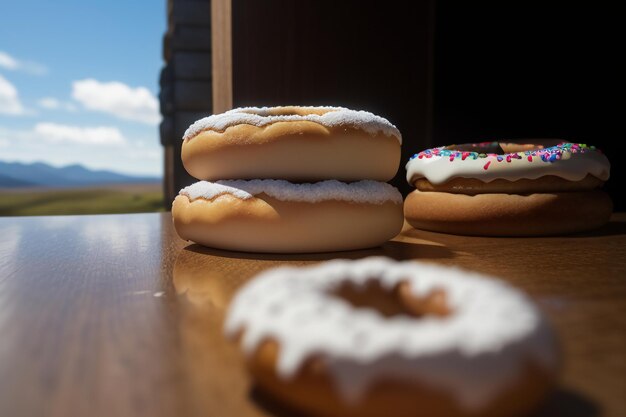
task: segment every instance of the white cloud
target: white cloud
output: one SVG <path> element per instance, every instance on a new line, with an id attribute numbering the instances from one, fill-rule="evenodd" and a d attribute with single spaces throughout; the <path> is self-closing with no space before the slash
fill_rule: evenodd
<path id="1" fill-rule="evenodd" d="M 69 143 L 91 145 L 114 146 L 124 145 L 127 141 L 122 134 L 117 128 L 104 126 L 94 127 L 81 127 L 45 122 L 35 124 L 33 131 L 41 139 L 48 142 L 57 143 Z"/>
<path id="2" fill-rule="evenodd" d="M 39 100 L 38 103 L 39 106 L 48 109 L 56 109 L 60 108 L 61 104 L 59 100 L 50 97 L 46 97 Z"/>
<path id="3" fill-rule="evenodd" d="M 123 83 L 115 81 L 109 82 L 101 82 L 94 79 L 86 79 L 73 82 L 72 89 L 72 97 L 83 105 L 87 109 L 111 114 L 123 119 L 131 120 L 153 125 L 158 124 L 161 118 L 159 111 L 159 103 L 155 96 L 145 87 L 141 87 L 133 88 Z"/>
<path id="4" fill-rule="evenodd" d="M 73 103 L 61 101 L 55 98 L 51 97 L 45 97 L 38 100 L 38 105 L 43 108 L 50 110 L 59 110 L 59 109 L 72 112 L 77 111 L 76 107 Z"/>
<path id="5" fill-rule="evenodd" d="M 43 75 L 47 74 L 48 70 L 44 65 L 31 61 L 20 60 L 12 56 L 5 52 L 0 51 L 0 67 L 8 70 L 21 71 L 34 75 Z"/>
<path id="6" fill-rule="evenodd" d="M 0 51 L 0 67 L 11 70 L 15 70 L 17 69 L 19 65 L 17 60 L 16 60 L 5 52 Z"/>
<path id="7" fill-rule="evenodd" d="M 25 114 L 25 110 L 19 98 L 17 88 L 12 84 L 1 75 L 0 76 L 0 114 L 17 115 Z"/>

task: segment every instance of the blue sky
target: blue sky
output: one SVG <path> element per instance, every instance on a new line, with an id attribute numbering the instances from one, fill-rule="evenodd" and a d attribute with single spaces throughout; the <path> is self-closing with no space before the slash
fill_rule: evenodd
<path id="1" fill-rule="evenodd" d="M 162 40 L 166 27 L 166 0 L 139 1 L 105 0 L 96 1 L 42 0 L 20 0 L 0 4 L 0 161 L 43 161 L 57 166 L 78 163 L 93 168 L 109 169 L 129 173 L 162 175 L 162 152 L 158 136 L 158 77 L 162 64 Z"/>

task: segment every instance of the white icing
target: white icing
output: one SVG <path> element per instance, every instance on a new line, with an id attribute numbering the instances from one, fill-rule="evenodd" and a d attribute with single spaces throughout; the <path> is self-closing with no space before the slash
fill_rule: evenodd
<path id="1" fill-rule="evenodd" d="M 221 114 L 212 115 L 199 120 L 192 124 L 185 132 L 183 140 L 189 139 L 206 130 L 224 131 L 229 127 L 241 124 L 245 124 L 263 127 L 277 122 L 306 121 L 314 122 L 329 128 L 344 126 L 356 127 L 372 135 L 382 132 L 385 136 L 395 136 L 401 144 L 401 134 L 397 128 L 386 119 L 365 111 L 357 111 L 339 107 L 300 107 L 305 110 L 328 110 L 322 115 L 315 114 L 299 115 L 273 115 L 269 113 L 273 108 L 264 107 L 260 108 L 252 107 L 234 109 Z"/>
<path id="2" fill-rule="evenodd" d="M 609 178 L 610 164 L 606 156 L 600 152 L 590 151 L 582 153 L 564 152 L 562 158 L 553 162 L 546 162 L 537 156 L 530 161 L 526 158 L 497 161 L 495 157 L 491 157 L 474 159 L 468 158 L 464 160 L 456 158 L 452 161 L 446 156 L 439 156 L 435 155 L 429 158 L 415 158 L 406 163 L 407 181 L 411 184 L 419 178 L 425 178 L 433 184 L 442 184 L 453 178 L 473 178 L 488 182 L 498 179 L 505 179 L 511 181 L 522 179 L 536 179 L 548 175 L 556 176 L 571 181 L 579 181 L 590 174 L 605 182 Z M 490 161 L 489 167 L 485 169 L 485 164 Z"/>
<path id="3" fill-rule="evenodd" d="M 356 203 L 382 204 L 389 201 L 398 204 L 402 204 L 402 196 L 396 188 L 389 184 L 370 180 L 366 180 L 350 183 L 346 183 L 335 180 L 329 180 L 313 183 L 296 184 L 283 180 L 275 180 L 271 179 L 257 180 L 223 180 L 215 182 L 200 181 L 182 189 L 179 194 L 187 196 L 191 200 L 203 198 L 209 200 L 224 194 L 230 194 L 240 199 L 249 199 L 254 196 L 262 193 L 282 201 L 288 201 L 314 203 L 331 200 L 344 201 Z"/>
<path id="4" fill-rule="evenodd" d="M 523 294 L 503 282 L 458 269 L 416 262 L 395 262 L 385 258 L 367 258 L 359 261 L 336 260 L 305 268 L 284 267 L 264 272 L 254 279 L 237 294 L 230 306 L 225 326 L 226 333 L 231 336 L 244 329 L 242 343 L 245 353 L 250 354 L 265 340 L 274 339 L 281 345 L 276 372 L 286 380 L 293 377 L 304 361 L 314 355 L 322 357 L 328 365 L 339 392 L 347 402 L 358 401 L 372 383 L 386 377 L 412 380 L 451 393 L 464 408 L 475 410 L 488 403 L 514 382 L 529 361 L 552 372 L 558 364 L 553 336 L 539 312 Z M 385 289 L 392 290 L 399 282 L 408 281 L 414 294 L 423 296 L 436 289 L 445 289 L 452 314 L 446 317 L 425 317 L 416 319 L 406 316 L 384 317 L 373 309 L 355 308 L 346 301 L 330 294 L 347 280 L 360 288 L 372 277 L 377 278 Z"/>

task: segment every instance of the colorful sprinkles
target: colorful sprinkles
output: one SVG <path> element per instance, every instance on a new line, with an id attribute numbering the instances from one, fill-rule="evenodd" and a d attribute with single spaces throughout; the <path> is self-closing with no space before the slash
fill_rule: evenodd
<path id="1" fill-rule="evenodd" d="M 412 156 L 409 160 L 437 157 L 447 157 L 451 163 L 456 159 L 459 158 L 463 161 L 469 158 L 473 160 L 486 158 L 490 158 L 482 168 L 486 171 L 493 160 L 500 162 L 506 161 L 508 163 L 515 159 L 527 159 L 528 162 L 533 162 L 533 158 L 539 158 L 544 162 L 552 163 L 561 159 L 566 155 L 570 154 L 583 153 L 597 150 L 595 146 L 589 146 L 585 144 L 575 143 L 562 143 L 558 145 L 539 149 L 504 154 L 488 153 L 483 153 L 475 151 L 462 151 L 447 148 L 456 146 L 441 147 L 433 148 L 422 151 Z M 470 146 L 478 149 L 498 146 L 498 142 L 483 142 L 463 146 Z"/>

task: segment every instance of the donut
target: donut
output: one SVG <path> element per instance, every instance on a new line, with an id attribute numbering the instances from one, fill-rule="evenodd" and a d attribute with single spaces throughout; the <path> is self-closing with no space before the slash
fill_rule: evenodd
<path id="1" fill-rule="evenodd" d="M 572 233 L 595 229 L 607 223 L 612 212 L 612 200 L 600 188 L 609 177 L 610 164 L 606 156 L 594 147 L 583 144 L 546 140 L 529 143 L 489 142 L 447 146 L 428 149 L 414 155 L 406 166 L 408 182 L 417 188 L 406 197 L 404 212 L 407 221 L 415 228 L 445 233 L 484 236 L 533 236 Z"/>
<path id="2" fill-rule="evenodd" d="M 480 416 L 489 417 L 521 415 L 537 407 L 554 386 L 560 365 L 556 339 L 545 319 L 523 294 L 501 281 L 458 269 L 417 262 L 397 262 L 384 258 L 368 258 L 357 261 L 336 260 L 304 268 L 284 267 L 263 272 L 238 292 L 229 307 L 225 324 L 225 335 L 239 343 L 245 356 L 246 365 L 260 389 L 291 407 L 316 415 L 356 417 L 392 415 L 400 417 L 420 415 L 434 417 Z"/>
<path id="3" fill-rule="evenodd" d="M 296 184 L 281 180 L 229 180 L 213 182 L 201 181 L 182 189 L 173 202 L 172 212 L 175 229 L 181 238 L 214 248 L 240 251 L 289 253 L 341 251 L 375 247 L 396 236 L 403 226 L 402 197 L 396 188 L 386 183 L 367 180 L 349 183 L 330 180 L 313 183 Z"/>
<path id="4" fill-rule="evenodd" d="M 400 161 L 401 135 L 397 128 L 385 119 L 368 112 L 351 110 L 339 107 L 289 107 L 239 108 L 198 120 L 188 128 L 183 137 L 182 154 L 183 165 L 189 174 L 198 179 L 211 181 L 227 179 L 283 179 L 296 182 L 306 182 L 333 179 L 344 181 L 370 180 L 387 181 L 395 177 Z"/>

